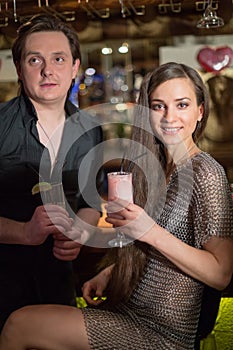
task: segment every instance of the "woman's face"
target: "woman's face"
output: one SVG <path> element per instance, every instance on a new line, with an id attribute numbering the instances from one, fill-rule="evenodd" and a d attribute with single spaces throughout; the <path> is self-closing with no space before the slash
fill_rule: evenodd
<path id="1" fill-rule="evenodd" d="M 198 106 L 194 89 L 194 86 L 190 79 L 186 78 L 174 78 L 163 83 L 156 88 L 151 95 L 150 100 L 150 106 L 151 110 L 150 117 L 150 121 L 152 129 L 155 135 L 166 147 L 178 145 L 182 143 L 188 148 L 194 144 L 192 135 L 196 127 L 197 121 L 202 120 L 203 110 L 203 106 Z"/>

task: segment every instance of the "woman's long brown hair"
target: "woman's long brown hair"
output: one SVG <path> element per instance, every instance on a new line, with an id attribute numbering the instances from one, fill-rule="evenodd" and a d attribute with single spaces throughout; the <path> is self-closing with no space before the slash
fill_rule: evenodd
<path id="1" fill-rule="evenodd" d="M 152 72 L 146 75 L 141 86 L 140 92 L 135 112 L 132 130 L 131 139 L 135 147 L 130 147 L 126 168 L 130 168 L 133 174 L 134 196 L 134 202 L 144 208 L 148 214 L 156 220 L 157 214 L 161 206 L 157 204 L 161 202 L 161 193 L 166 192 L 166 184 L 173 169 L 173 165 L 167 166 L 166 150 L 164 146 L 155 136 L 152 132 L 150 124 L 150 96 L 160 84 L 175 78 L 182 78 L 191 80 L 195 93 L 198 106 L 203 105 L 203 118 L 197 125 L 193 135 L 194 142 L 198 141 L 205 127 L 209 112 L 209 104 L 208 93 L 203 81 L 196 70 L 183 64 L 179 64 L 171 62 L 160 66 Z M 133 245 L 128 246 L 121 248 L 110 249 L 102 262 L 101 267 L 107 266 L 113 263 L 115 264 L 109 285 L 106 291 L 108 303 L 111 305 L 128 300 L 133 291 L 142 277 L 146 265 L 147 259 L 148 245 L 139 241 L 135 241 Z M 145 153 L 145 148 L 147 151 L 145 156 L 139 157 L 137 162 L 131 161 L 139 155 Z"/>

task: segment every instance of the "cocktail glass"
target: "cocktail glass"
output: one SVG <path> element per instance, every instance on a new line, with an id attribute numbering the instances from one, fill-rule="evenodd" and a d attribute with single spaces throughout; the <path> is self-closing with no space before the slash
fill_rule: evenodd
<path id="1" fill-rule="evenodd" d="M 41 192 L 41 196 L 44 204 L 48 204 L 49 203 L 58 205 L 65 209 L 66 208 L 65 197 L 62 183 L 51 183 L 50 186 L 50 188 L 46 190 Z"/>
<path id="2" fill-rule="evenodd" d="M 127 201 L 131 203 L 133 203 L 133 196 L 132 177 L 132 173 L 128 172 L 120 171 L 122 172 L 113 172 L 107 173 L 108 185 L 108 199 L 117 198 L 119 198 Z M 109 241 L 108 244 L 112 247 L 122 247 L 132 243 L 134 241 L 133 240 L 125 236 L 124 232 L 117 231 L 117 237 Z"/>

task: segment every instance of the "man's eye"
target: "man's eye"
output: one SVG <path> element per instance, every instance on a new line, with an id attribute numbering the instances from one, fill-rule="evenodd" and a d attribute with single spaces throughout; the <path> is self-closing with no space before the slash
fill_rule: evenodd
<path id="1" fill-rule="evenodd" d="M 56 60 L 58 63 L 63 63 L 64 62 L 64 58 L 62 57 L 57 57 Z"/>
<path id="2" fill-rule="evenodd" d="M 41 60 L 37 57 L 33 57 L 29 59 L 29 63 L 35 65 L 33 64 L 37 64 L 41 62 Z"/>

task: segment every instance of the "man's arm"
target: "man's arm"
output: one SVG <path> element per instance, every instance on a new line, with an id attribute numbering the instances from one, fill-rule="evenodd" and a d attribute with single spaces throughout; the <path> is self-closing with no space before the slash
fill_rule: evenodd
<path id="1" fill-rule="evenodd" d="M 13 244 L 21 244 L 25 245 L 26 243 L 26 238 L 24 232 L 24 227 L 25 223 L 19 222 L 6 218 L 0 217 L 0 243 Z"/>
<path id="2" fill-rule="evenodd" d="M 43 243 L 50 234 L 64 233 L 70 230 L 72 226 L 73 222 L 68 216 L 67 212 L 62 208 L 56 205 L 50 205 L 37 207 L 30 221 L 26 222 L 20 222 L 16 221 L 6 218 L 0 217 L 0 243 L 11 244 L 34 245 L 39 245 Z"/>

